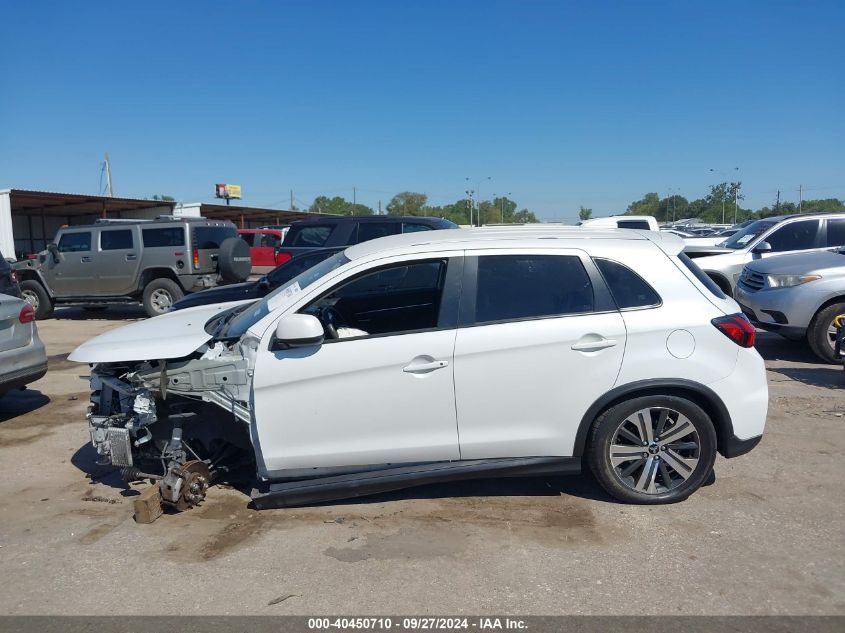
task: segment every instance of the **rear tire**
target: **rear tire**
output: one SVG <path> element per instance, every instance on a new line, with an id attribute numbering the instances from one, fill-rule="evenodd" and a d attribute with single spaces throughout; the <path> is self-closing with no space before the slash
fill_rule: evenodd
<path id="1" fill-rule="evenodd" d="M 816 314 L 808 327 L 807 338 L 810 347 L 815 354 L 826 363 L 835 364 L 843 364 L 843 360 L 836 357 L 834 348 L 836 331 L 833 325 L 833 320 L 837 315 L 845 313 L 845 303 L 839 302 L 825 307 Z"/>
<path id="2" fill-rule="evenodd" d="M 714 426 L 708 415 L 695 403 L 680 397 L 654 395 L 635 398 L 621 403 L 602 413 L 593 425 L 588 456 L 592 472 L 605 491 L 616 499 L 627 503 L 655 505 L 683 501 L 711 478 L 717 450 L 717 438 Z"/>
<path id="3" fill-rule="evenodd" d="M 184 294 L 180 286 L 175 282 L 166 278 L 157 278 L 147 284 L 144 289 L 143 294 L 143 306 L 148 316 L 152 317 L 161 315 L 167 313 L 175 302 L 182 298 Z"/>
<path id="4" fill-rule="evenodd" d="M 46 290 L 39 282 L 32 280 L 25 280 L 20 283 L 21 297 L 33 306 L 35 318 L 38 320 L 42 320 L 50 316 L 53 310 L 53 304 Z"/>

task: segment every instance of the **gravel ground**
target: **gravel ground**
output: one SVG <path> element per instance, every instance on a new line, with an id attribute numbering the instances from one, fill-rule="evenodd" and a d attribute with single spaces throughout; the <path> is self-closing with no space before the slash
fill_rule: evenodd
<path id="1" fill-rule="evenodd" d="M 716 481 L 682 504 L 659 507 L 633 507 L 614 503 L 587 476 L 474 482 L 424 487 L 356 502 L 307 508 L 257 512 L 247 509 L 248 498 L 236 490 L 213 488 L 204 507 L 142 526 L 132 521 L 132 491 L 96 467 L 83 417 L 87 401 L 86 367 L 66 361 L 67 354 L 85 339 L 141 316 L 137 311 L 112 309 L 92 320 L 80 310 L 62 309 L 38 327 L 50 353 L 50 373 L 29 389 L 0 399 L 0 578 L 0 614 L 535 614 L 845 614 L 845 514 L 842 501 L 845 470 L 834 458 L 845 453 L 845 376 L 841 368 L 817 364 L 803 345 L 761 333 L 758 346 L 769 371 L 770 409 L 765 439 L 751 454 L 734 460 L 717 459 Z"/>

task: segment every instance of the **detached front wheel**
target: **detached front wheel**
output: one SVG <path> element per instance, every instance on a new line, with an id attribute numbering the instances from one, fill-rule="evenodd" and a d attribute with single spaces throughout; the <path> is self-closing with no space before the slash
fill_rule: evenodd
<path id="1" fill-rule="evenodd" d="M 184 296 L 182 289 L 177 283 L 169 279 L 163 278 L 159 278 L 148 283 L 143 292 L 143 306 L 148 316 L 152 317 L 161 315 L 169 312 L 173 304 Z"/>
<path id="2" fill-rule="evenodd" d="M 683 398 L 671 396 L 644 396 L 621 403 L 604 412 L 595 422 L 592 433 L 589 454 L 590 467 L 600 484 L 610 495 L 623 502 L 639 504 L 661 504 L 682 501 L 698 489 L 711 475 L 717 449 L 717 439 L 715 429 L 708 415 L 696 404 Z"/>

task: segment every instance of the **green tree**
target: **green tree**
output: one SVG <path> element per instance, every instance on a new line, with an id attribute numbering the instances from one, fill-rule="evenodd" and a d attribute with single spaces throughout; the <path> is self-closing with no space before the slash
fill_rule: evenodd
<path id="1" fill-rule="evenodd" d="M 339 196 L 329 198 L 326 196 L 318 196 L 309 208 L 309 212 L 314 213 L 321 213 L 337 215 L 374 215 L 372 209 L 360 203 L 354 204 Z"/>
<path id="2" fill-rule="evenodd" d="M 513 214 L 513 221 L 517 223 L 538 223 L 539 221 L 535 214 L 527 209 L 528 208 L 524 208 L 517 212 Z"/>
<path id="3" fill-rule="evenodd" d="M 391 199 L 386 208 L 389 215 L 396 216 L 400 216 L 404 215 L 411 216 L 419 216 L 426 215 L 425 209 L 428 199 L 426 194 L 406 191 L 397 194 Z"/>
<path id="4" fill-rule="evenodd" d="M 651 192 L 644 195 L 642 199 L 631 203 L 627 208 L 625 215 L 648 215 L 657 217 L 660 206 L 660 200 L 659 195 L 655 192 Z"/>
<path id="5" fill-rule="evenodd" d="M 579 219 L 582 221 L 589 220 L 592 216 L 592 209 L 583 206 L 579 206 Z"/>
<path id="6" fill-rule="evenodd" d="M 170 202 L 175 201 L 174 197 L 167 195 L 163 195 L 157 194 L 152 196 L 152 200 L 157 200 Z"/>

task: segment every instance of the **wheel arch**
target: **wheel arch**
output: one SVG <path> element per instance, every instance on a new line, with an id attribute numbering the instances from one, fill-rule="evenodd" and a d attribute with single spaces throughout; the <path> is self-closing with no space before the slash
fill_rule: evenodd
<path id="1" fill-rule="evenodd" d="M 597 419 L 603 412 L 620 403 L 633 398 L 651 395 L 657 395 L 683 397 L 695 403 L 705 411 L 713 422 L 717 437 L 717 450 L 724 455 L 727 446 L 733 435 L 733 424 L 726 406 L 719 396 L 706 386 L 696 382 L 682 379 L 667 378 L 637 381 L 616 387 L 594 402 L 581 419 L 573 447 L 573 456 L 580 457 L 586 453 L 590 430 Z"/>
<path id="2" fill-rule="evenodd" d="M 845 295 L 837 295 L 826 300 L 821 304 L 818 307 L 813 313 L 813 315 L 810 321 L 812 322 L 818 315 L 821 311 L 829 307 L 834 304 L 839 303 L 845 303 Z"/>
<path id="3" fill-rule="evenodd" d="M 178 277 L 173 270 L 167 267 L 145 268 L 141 274 L 139 287 L 138 291 L 142 293 L 148 284 L 157 279 L 165 278 L 175 282 L 182 288 L 182 284 L 180 282 Z"/>
<path id="4" fill-rule="evenodd" d="M 13 269 L 16 275 L 19 283 L 25 281 L 34 281 L 40 284 L 44 290 L 51 299 L 55 296 L 39 271 L 31 268 L 22 268 L 18 269 Z"/>

